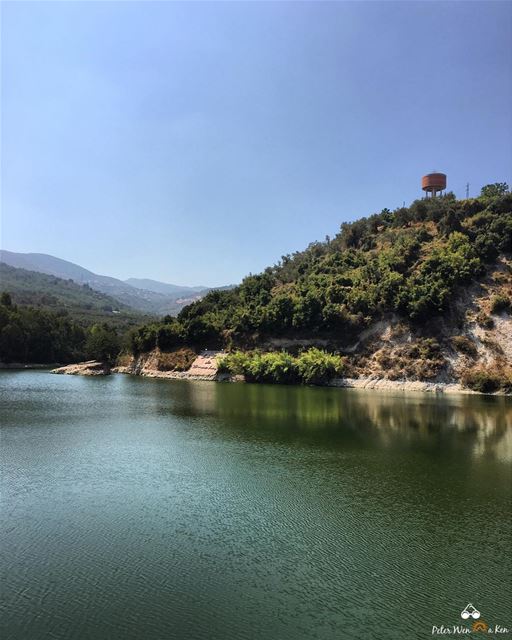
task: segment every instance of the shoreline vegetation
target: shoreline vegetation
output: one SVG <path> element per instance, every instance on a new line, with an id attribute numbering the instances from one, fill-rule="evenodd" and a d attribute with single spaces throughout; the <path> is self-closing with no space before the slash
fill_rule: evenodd
<path id="1" fill-rule="evenodd" d="M 89 376 L 101 376 L 113 374 L 123 374 L 157 379 L 241 383 L 259 383 L 314 386 L 337 388 L 350 388 L 363 390 L 413 392 L 422 392 L 442 394 L 480 394 L 501 396 L 510 394 L 499 390 L 490 392 L 473 390 L 458 383 L 442 382 L 427 382 L 416 380 L 393 380 L 369 376 L 357 378 L 344 377 L 339 369 L 333 373 L 333 377 L 319 378 L 316 370 L 314 381 L 304 382 L 287 380 L 277 383 L 268 378 L 264 380 L 246 376 L 242 373 L 235 374 L 228 370 L 225 360 L 228 355 L 224 353 L 208 352 L 198 355 L 191 368 L 184 371 L 158 369 L 158 354 L 145 354 L 144 360 L 134 359 L 127 364 L 111 367 L 102 362 L 92 361 L 65 366 L 54 369 L 50 373 Z M 318 354 L 309 354 L 305 361 L 317 359 Z M 259 354 L 264 361 L 269 359 L 262 356 L 270 354 Z"/>
<path id="2" fill-rule="evenodd" d="M 64 365 L 95 360 L 117 371 L 157 377 L 196 379 L 242 379 L 261 383 L 354 386 L 432 390 L 459 388 L 481 393 L 512 393 L 512 195 L 506 183 L 485 185 L 479 197 L 457 200 L 452 192 L 436 198 L 417 200 L 409 206 L 380 212 L 342 225 L 338 234 L 287 256 L 259 274 L 247 276 L 236 288 L 212 291 L 174 316 L 125 329 L 107 323 L 82 325 L 67 315 L 15 304 L 7 291 L 0 298 L 0 362 L 60 362 Z"/>
<path id="3" fill-rule="evenodd" d="M 287 379 L 288 373 L 278 375 L 282 381 L 277 383 L 265 372 L 265 378 L 255 378 L 254 372 L 247 377 L 243 372 L 245 365 L 244 360 L 248 355 L 232 354 L 210 352 L 196 356 L 192 367 L 186 370 L 163 370 L 159 368 L 159 354 L 145 354 L 142 361 L 135 359 L 124 365 L 111 366 L 107 363 L 93 360 L 67 365 L 61 365 L 54 363 L 0 363 L 0 370 L 46 370 L 55 374 L 90 376 L 104 376 L 114 374 L 131 375 L 158 379 L 242 383 L 258 383 L 314 386 L 382 391 L 421 392 L 442 394 L 478 394 L 504 396 L 512 394 L 508 391 L 496 390 L 476 390 L 455 382 L 432 382 L 404 379 L 392 380 L 382 377 L 366 376 L 355 378 L 342 376 L 344 370 L 338 368 L 334 362 L 333 377 L 320 378 L 319 369 L 309 369 L 309 380 Z M 270 363 L 270 354 L 258 354 L 258 367 L 262 367 L 265 362 Z M 314 361 L 318 354 L 309 354 L 305 361 Z M 230 370 L 230 361 L 236 363 L 236 369 Z M 281 356 L 280 360 L 286 365 L 288 359 Z"/>
<path id="4" fill-rule="evenodd" d="M 51 370 L 51 373 L 58 374 L 90 376 L 103 376 L 113 374 L 132 375 L 158 379 L 241 383 L 250 382 L 241 375 L 231 375 L 226 373 L 199 375 L 187 372 L 165 371 L 146 369 L 137 373 L 132 372 L 126 367 L 115 367 L 111 369 L 103 363 L 92 361 L 59 367 Z M 476 394 L 481 393 L 464 387 L 456 383 L 431 383 L 418 381 L 396 380 L 392 381 L 384 378 L 345 378 L 341 377 L 331 379 L 322 383 L 310 384 L 306 386 L 318 386 L 340 388 L 347 388 L 382 391 L 389 391 L 470 394 Z M 49 367 L 41 365 L 34 366 L 22 366 L 9 368 L 30 369 L 41 369 Z M 508 395 L 501 393 L 495 393 L 491 395 Z M 299 383 L 284 383 L 299 386 Z"/>

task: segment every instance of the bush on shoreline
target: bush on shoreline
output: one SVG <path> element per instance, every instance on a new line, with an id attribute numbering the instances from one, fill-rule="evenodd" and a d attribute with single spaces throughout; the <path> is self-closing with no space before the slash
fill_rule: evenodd
<path id="1" fill-rule="evenodd" d="M 480 393 L 493 393 L 498 391 L 502 391 L 509 394 L 512 390 L 512 372 L 503 370 L 492 370 L 481 367 L 477 367 L 469 370 L 464 373 L 461 380 L 463 385 L 471 389 Z"/>
<path id="2" fill-rule="evenodd" d="M 244 375 L 248 382 L 287 384 L 322 384 L 338 376 L 342 375 L 344 367 L 344 361 L 342 357 L 328 353 L 319 349 L 313 348 L 301 353 L 297 356 L 293 356 L 285 352 L 269 352 L 265 353 L 236 351 L 226 355 L 219 363 L 219 370 L 234 375 Z"/>

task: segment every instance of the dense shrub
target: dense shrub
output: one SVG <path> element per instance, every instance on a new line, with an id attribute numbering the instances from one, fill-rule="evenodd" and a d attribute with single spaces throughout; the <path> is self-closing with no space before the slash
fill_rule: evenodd
<path id="1" fill-rule="evenodd" d="M 183 328 L 176 320 L 172 319 L 166 321 L 163 325 L 158 328 L 156 332 L 156 346 L 158 346 L 161 351 L 168 351 L 182 344 L 183 344 Z"/>
<path id="2" fill-rule="evenodd" d="M 295 357 L 285 352 L 269 352 L 265 353 L 236 351 L 225 356 L 219 363 L 219 370 L 236 375 L 244 375 L 248 382 L 263 382 L 283 384 L 290 384 L 298 382 L 306 384 L 321 384 L 328 381 L 337 376 L 341 375 L 343 371 L 343 359 L 339 356 L 333 355 L 321 350 L 312 348 Z"/>
<path id="3" fill-rule="evenodd" d="M 467 236 L 459 232 L 452 232 L 446 242 L 434 247 L 429 255 L 412 275 L 402 290 L 402 306 L 414 320 L 430 317 L 434 314 L 442 312 L 448 305 L 456 285 L 466 282 L 481 271 L 482 264 Z"/>
<path id="4" fill-rule="evenodd" d="M 244 375 L 248 382 L 262 382 L 286 384 L 298 383 L 299 379 L 296 360 L 288 354 L 283 352 L 267 353 L 262 353 L 256 352 L 250 353 L 234 352 L 226 356 L 220 363 L 220 369 L 236 375 Z"/>
<path id="5" fill-rule="evenodd" d="M 149 325 L 145 325 L 132 330 L 128 335 L 128 347 L 133 354 L 137 354 L 147 352 L 153 350 L 157 345 L 157 337 L 159 329 L 159 325 L 151 324 Z"/>
<path id="6" fill-rule="evenodd" d="M 248 369 L 249 363 L 252 356 L 249 352 L 235 351 L 224 356 L 217 361 L 218 369 L 219 373 L 229 373 L 233 375 L 244 375 Z"/>
<path id="7" fill-rule="evenodd" d="M 505 195 L 509 191 L 509 187 L 507 183 L 501 182 L 503 183 L 495 183 L 484 186 L 481 190 L 481 195 L 485 198 L 492 198 L 499 197 Z"/>
<path id="8" fill-rule="evenodd" d="M 113 364 L 118 356 L 121 346 L 120 339 L 115 329 L 107 324 L 93 325 L 89 331 L 85 345 L 85 352 L 87 358 L 109 363 Z"/>
<path id="9" fill-rule="evenodd" d="M 333 355 L 318 349 L 313 348 L 300 354 L 297 360 L 297 365 L 300 378 L 303 383 L 308 384 L 321 384 L 333 378 L 341 375 L 343 371 L 343 362 L 340 356 Z"/>
<path id="10" fill-rule="evenodd" d="M 510 388 L 510 377 L 503 373 L 482 368 L 475 368 L 463 373 L 462 380 L 463 385 L 475 391 L 482 393 L 492 393 L 500 390 L 508 391 Z"/>
<path id="11" fill-rule="evenodd" d="M 249 364 L 248 373 L 248 379 L 258 382 L 269 382 L 281 384 L 289 384 L 296 383 L 299 379 L 296 360 L 291 356 L 283 351 L 276 353 L 270 353 L 256 354 Z"/>

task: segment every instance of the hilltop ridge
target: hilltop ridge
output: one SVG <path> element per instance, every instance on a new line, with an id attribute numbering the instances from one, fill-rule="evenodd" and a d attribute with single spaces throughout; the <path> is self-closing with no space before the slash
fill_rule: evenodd
<path id="1" fill-rule="evenodd" d="M 214 291 L 182 310 L 176 319 L 146 325 L 133 332 L 130 342 L 133 355 L 154 350 L 167 351 L 186 345 L 201 349 L 221 348 L 247 355 L 226 361 L 224 366 L 253 380 L 273 380 L 272 367 L 294 367 L 267 356 L 266 362 L 257 361 L 255 354 L 269 352 L 296 355 L 314 347 L 341 357 L 345 376 L 373 376 L 393 380 L 460 381 L 480 391 L 509 387 L 512 358 L 512 324 L 510 316 L 512 295 L 512 197 L 505 183 L 485 186 L 479 198 L 457 200 L 453 194 L 416 202 L 391 212 L 387 209 L 351 223 L 343 223 L 336 237 L 313 243 L 306 249 L 282 257 L 280 262 L 259 274 L 246 277 L 239 286 L 227 291 Z"/>

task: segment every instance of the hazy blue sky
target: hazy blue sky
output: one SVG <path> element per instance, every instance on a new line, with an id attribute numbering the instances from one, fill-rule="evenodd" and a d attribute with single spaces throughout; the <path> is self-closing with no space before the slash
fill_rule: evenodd
<path id="1" fill-rule="evenodd" d="M 2 2 L 2 247 L 15 251 L 51 253 L 98 272 L 121 277 L 151 277 L 181 284 L 217 285 L 235 282 L 315 240 L 336 233 L 341 222 L 406 203 L 420 196 L 420 175 L 435 169 L 448 173 L 449 188 L 462 198 L 467 181 L 474 196 L 486 182 L 510 181 L 512 164 L 512 4 L 508 2 L 383 2 L 292 3 Z"/>

